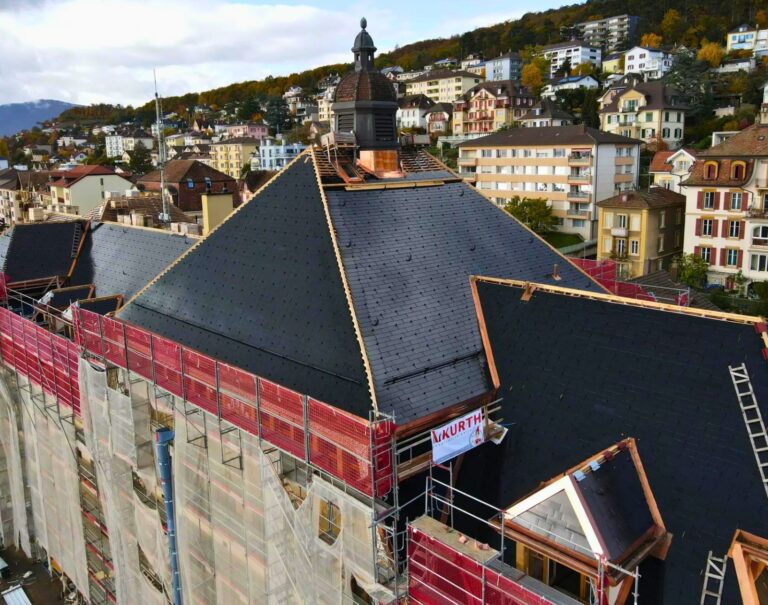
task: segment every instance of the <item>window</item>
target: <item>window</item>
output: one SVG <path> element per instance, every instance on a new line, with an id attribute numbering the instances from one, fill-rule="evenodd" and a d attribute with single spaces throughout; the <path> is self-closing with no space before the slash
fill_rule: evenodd
<path id="1" fill-rule="evenodd" d="M 703 219 L 701 223 L 701 236 L 712 236 L 713 224 L 713 219 Z"/>
<path id="2" fill-rule="evenodd" d="M 676 211 L 676 225 L 680 225 L 682 221 L 682 209 L 680 208 L 679 207 Z"/>
<path id="3" fill-rule="evenodd" d="M 341 528 L 341 512 L 339 506 L 332 502 L 327 500 L 321 500 L 320 504 L 318 537 L 330 545 L 335 543 L 339 535 Z"/>
<path id="4" fill-rule="evenodd" d="M 738 250 L 734 249 L 728 249 L 726 255 L 726 266 L 736 266 L 738 261 Z"/>
<path id="5" fill-rule="evenodd" d="M 678 128 L 677 127 L 674 131 L 674 138 L 676 139 L 680 139 L 682 136 L 682 130 Z"/>
<path id="6" fill-rule="evenodd" d="M 752 237 L 753 239 L 753 244 L 764 245 L 768 245 L 768 225 L 761 225 L 763 226 L 758 226 L 753 229 Z M 757 242 L 754 240 L 758 240 Z"/>
<path id="7" fill-rule="evenodd" d="M 615 226 L 619 228 L 626 228 L 627 226 L 627 215 L 622 214 L 618 214 L 617 216 L 616 214 L 616 221 Z"/>
<path id="8" fill-rule="evenodd" d="M 644 117 L 644 121 L 647 122 L 651 122 L 652 120 L 652 112 L 645 112 Z"/>
<path id="9" fill-rule="evenodd" d="M 716 162 L 709 162 L 705 164 L 704 173 L 704 178 L 709 180 L 713 180 L 717 178 L 718 166 Z"/>
<path id="10" fill-rule="evenodd" d="M 663 128 L 662 131 L 662 137 L 665 138 L 669 138 L 670 136 L 670 129 L 668 128 Z"/>
<path id="11" fill-rule="evenodd" d="M 738 238 L 740 234 L 740 221 L 731 220 L 733 221 L 729 221 L 729 225 L 728 232 L 730 238 Z"/>
<path id="12" fill-rule="evenodd" d="M 492 158 L 493 156 L 494 150 L 484 149 L 482 150 L 481 151 L 481 158 Z"/>
<path id="13" fill-rule="evenodd" d="M 703 207 L 706 209 L 713 209 L 714 207 L 715 192 L 711 191 L 705 191 L 703 197 Z"/>
<path id="14" fill-rule="evenodd" d="M 630 254 L 633 255 L 638 255 L 639 253 L 639 241 L 634 239 L 630 241 Z"/>
<path id="15" fill-rule="evenodd" d="M 712 248 L 706 247 L 702 247 L 700 250 L 700 255 L 702 259 L 703 260 L 708 263 L 711 263 L 711 256 Z"/>
<path id="16" fill-rule="evenodd" d="M 618 256 L 624 256 L 626 253 L 626 247 L 627 239 L 617 238 L 615 241 L 615 251 Z"/>
<path id="17" fill-rule="evenodd" d="M 742 198 L 743 194 L 741 192 L 737 193 L 731 193 L 730 210 L 741 210 L 742 206 Z"/>
<path id="18" fill-rule="evenodd" d="M 666 211 L 661 210 L 659 216 L 659 227 L 661 228 L 665 228 L 666 218 Z"/>
<path id="19" fill-rule="evenodd" d="M 659 234 L 658 239 L 658 251 L 659 253 L 663 252 L 665 247 L 664 244 L 664 236 Z"/>
<path id="20" fill-rule="evenodd" d="M 751 270 L 755 271 L 759 271 L 763 272 L 768 271 L 768 255 L 764 254 L 751 254 L 750 265 Z"/>
<path id="21" fill-rule="evenodd" d="M 743 180 L 745 173 L 745 167 L 744 163 L 740 162 L 735 162 L 732 167 L 732 180 Z"/>
<path id="22" fill-rule="evenodd" d="M 193 179 L 189 178 L 188 180 L 187 178 L 187 185 L 189 189 L 193 189 L 194 188 L 194 184 Z"/>

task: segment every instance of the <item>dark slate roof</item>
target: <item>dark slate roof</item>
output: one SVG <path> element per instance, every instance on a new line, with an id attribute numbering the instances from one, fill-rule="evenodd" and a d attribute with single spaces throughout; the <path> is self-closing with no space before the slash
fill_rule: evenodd
<path id="1" fill-rule="evenodd" d="M 122 294 L 126 299 L 132 296 L 163 270 L 198 240 L 160 230 L 153 230 L 109 223 L 92 223 L 70 282 L 72 285 L 95 284 L 95 297 Z"/>
<path id="2" fill-rule="evenodd" d="M 68 222 L 59 222 L 28 224 L 17 224 L 12 230 L 9 244 L 7 248 L 4 271 L 11 281 L 23 281 L 58 276 L 67 276 L 73 260 L 72 253 L 76 230 L 83 228 L 84 221 L 70 221 Z"/>
<path id="3" fill-rule="evenodd" d="M 629 280 L 631 282 L 643 286 L 643 290 L 652 295 L 654 294 L 654 287 L 677 289 L 685 289 L 689 287 L 684 284 L 675 281 L 669 273 L 665 270 L 662 270 Z M 691 299 L 688 306 L 714 311 L 720 311 L 721 309 L 711 302 L 706 294 L 691 288 L 690 291 Z M 665 296 L 669 296 L 669 294 L 665 292 Z"/>
<path id="4" fill-rule="evenodd" d="M 307 155 L 282 171 L 268 186 L 237 210 L 193 250 L 119 312 L 119 316 L 200 351 L 318 399 L 367 417 L 371 404 L 360 348 L 355 336 L 311 158 Z"/>
<path id="5" fill-rule="evenodd" d="M 636 438 L 643 465 L 667 530 L 674 535 L 665 563 L 651 559 L 641 566 L 640 592 L 648 602 L 670 605 L 698 605 L 708 552 L 725 555 L 737 527 L 765 537 L 768 533 L 766 497 L 727 366 L 746 363 L 764 419 L 768 414 L 768 366 L 762 355 L 762 341 L 752 325 L 599 300 L 536 291 L 528 303 L 521 301 L 522 288 L 478 283 L 478 290 L 504 397 L 501 414 L 511 431 L 502 446 L 487 445 L 464 457 L 458 488 L 506 507 L 570 464 L 575 464 L 627 435 Z M 732 566 L 726 576 L 724 603 L 740 602 Z"/>
<path id="6" fill-rule="evenodd" d="M 114 313 L 119 307 L 121 303 L 121 300 L 119 296 L 107 296 L 109 297 L 96 298 L 78 301 L 80 308 L 96 313 L 100 315 L 105 315 L 109 313 Z"/>
<path id="7" fill-rule="evenodd" d="M 595 144 L 641 144 L 638 140 L 588 127 L 581 125 L 529 128 L 515 128 L 498 132 L 482 137 L 460 143 L 458 147 L 474 148 L 479 147 L 528 146 L 537 145 L 587 145 L 591 146 Z"/>
<path id="8" fill-rule="evenodd" d="M 463 182 L 450 182 L 438 186 L 373 190 L 329 189 L 326 194 L 354 304 L 372 371 L 380 411 L 394 412 L 398 425 L 490 391 L 469 284 L 469 275 L 482 274 L 548 283 L 555 263 L 559 264 L 563 285 L 596 291 L 599 287 L 509 215 Z"/>

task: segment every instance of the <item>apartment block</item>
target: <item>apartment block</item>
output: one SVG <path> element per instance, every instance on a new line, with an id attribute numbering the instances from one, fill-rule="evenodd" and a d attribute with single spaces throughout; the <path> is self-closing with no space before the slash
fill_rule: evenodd
<path id="1" fill-rule="evenodd" d="M 668 268 L 673 258 L 681 252 L 683 247 L 684 216 L 686 199 L 684 195 L 659 187 L 654 187 L 647 190 L 627 191 L 598 202 L 598 237 L 597 260 L 612 259 L 616 261 L 619 275 L 622 279 L 631 279 Z"/>
<path id="2" fill-rule="evenodd" d="M 584 63 L 590 63 L 599 71 L 601 67 L 601 60 L 602 52 L 599 47 L 595 47 L 580 40 L 571 40 L 542 47 L 542 54 L 550 63 L 550 77 L 555 78 L 559 69 L 568 63 L 572 68 Z"/>
<path id="3" fill-rule="evenodd" d="M 652 81 L 607 91 L 600 100 L 600 108 L 601 130 L 640 139 L 649 144 L 656 143 L 660 137 L 670 149 L 677 149 L 682 143 L 684 133 L 686 109 L 677 90 L 661 81 Z"/>
<path id="4" fill-rule="evenodd" d="M 454 104 L 453 121 L 453 134 L 458 135 L 468 135 L 494 132 L 502 128 L 512 126 L 521 120 L 536 103 L 537 97 L 511 80 L 484 82 L 473 87 L 458 101 Z"/>
<path id="5" fill-rule="evenodd" d="M 477 74 L 466 71 L 433 70 L 405 82 L 405 93 L 407 97 L 419 94 L 424 94 L 435 102 L 453 102 L 460 98 L 473 87 L 482 82 L 483 78 Z"/>
<path id="6" fill-rule="evenodd" d="M 522 60 L 518 52 L 509 52 L 492 59 L 485 61 L 485 76 L 488 81 L 502 81 L 507 80 L 520 81 L 522 66 Z"/>
<path id="7" fill-rule="evenodd" d="M 639 17 L 625 14 L 592 21 L 583 22 L 576 25 L 574 29 L 578 36 L 588 44 L 592 46 L 599 47 L 605 52 L 611 52 L 620 49 L 635 39 L 639 21 Z"/>
<path id="8" fill-rule="evenodd" d="M 625 53 L 624 70 L 624 74 L 636 73 L 642 75 L 645 80 L 656 80 L 661 78 L 671 70 L 673 62 L 672 54 L 664 50 L 645 47 L 637 46 L 630 49 Z"/>
<path id="9" fill-rule="evenodd" d="M 260 140 L 252 137 L 234 137 L 225 139 L 210 146 L 210 150 L 213 162 L 213 168 L 236 179 L 240 178 L 244 165 L 250 165 L 252 155 L 258 150 Z"/>
<path id="10" fill-rule="evenodd" d="M 734 30 L 728 33 L 726 37 L 726 48 L 727 52 L 746 50 L 752 52 L 754 56 L 759 57 L 765 56 L 768 52 L 768 29 L 761 29 L 745 24 L 743 24 Z"/>
<path id="11" fill-rule="evenodd" d="M 597 227 L 596 202 L 637 187 L 639 167 L 639 141 L 618 135 L 606 133 L 582 125 L 574 126 L 511 129 L 460 144 L 458 162 L 460 174 L 499 206 L 503 206 L 514 197 L 543 198 L 547 200 L 558 220 L 560 231 L 581 234 L 587 241 L 595 238 Z"/>
<path id="12" fill-rule="evenodd" d="M 759 122 L 732 136 L 720 144 L 700 153 L 693 166 L 690 177 L 681 183 L 687 198 L 685 252 L 696 254 L 709 263 L 709 282 L 733 287 L 736 276 L 739 272 L 750 281 L 768 281 L 768 112 L 765 105 Z"/>

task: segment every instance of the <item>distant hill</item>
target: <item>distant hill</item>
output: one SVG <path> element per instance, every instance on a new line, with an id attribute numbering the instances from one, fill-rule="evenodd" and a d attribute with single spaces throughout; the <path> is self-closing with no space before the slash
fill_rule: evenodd
<path id="1" fill-rule="evenodd" d="M 54 118 L 75 105 L 67 102 L 47 99 L 42 99 L 35 101 L 0 105 L 0 136 L 13 134 L 21 130 L 32 128 L 36 123 Z"/>

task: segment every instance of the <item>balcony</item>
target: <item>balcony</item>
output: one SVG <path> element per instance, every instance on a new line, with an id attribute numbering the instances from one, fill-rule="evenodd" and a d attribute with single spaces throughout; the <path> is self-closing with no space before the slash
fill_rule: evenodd
<path id="1" fill-rule="evenodd" d="M 586 210 L 580 210 L 573 208 L 567 208 L 566 211 L 566 216 L 576 218 L 586 219 L 591 217 L 590 211 Z"/>
<path id="2" fill-rule="evenodd" d="M 749 218 L 764 219 L 768 219 L 768 209 L 754 208 L 748 208 L 746 212 L 746 217 Z"/>
<path id="3" fill-rule="evenodd" d="M 590 154 L 573 153 L 568 156 L 568 164 L 574 166 L 587 166 L 591 165 L 592 159 L 592 155 Z"/>
<path id="4" fill-rule="evenodd" d="M 591 172 L 584 172 L 580 173 L 575 173 L 577 174 L 572 173 L 568 175 L 567 180 L 568 183 L 590 183 L 592 176 Z"/>
<path id="5" fill-rule="evenodd" d="M 627 237 L 628 233 L 628 229 L 625 227 L 612 227 L 610 231 L 611 235 L 617 237 Z"/>
<path id="6" fill-rule="evenodd" d="M 477 158 L 475 157 L 459 157 L 457 161 L 459 165 L 464 166 L 476 166 L 477 164 Z"/>
<path id="7" fill-rule="evenodd" d="M 577 201 L 581 202 L 586 200 L 587 202 L 590 198 L 590 193 L 578 191 L 569 191 L 566 195 L 566 199 L 570 201 L 571 200 Z"/>

